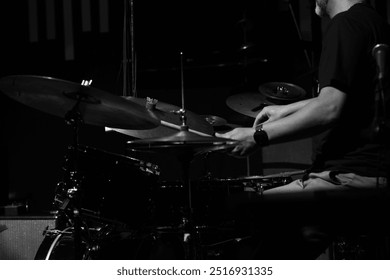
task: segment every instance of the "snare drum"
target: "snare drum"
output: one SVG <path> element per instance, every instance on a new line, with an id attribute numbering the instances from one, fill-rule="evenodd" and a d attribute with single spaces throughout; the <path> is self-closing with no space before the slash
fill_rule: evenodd
<path id="1" fill-rule="evenodd" d="M 66 208 L 68 201 L 74 199 L 81 210 L 81 215 L 87 217 L 104 221 L 119 221 L 131 225 L 137 226 L 147 221 L 150 209 L 149 201 L 151 188 L 155 186 L 159 175 L 159 169 L 156 165 L 123 155 L 116 154 L 86 146 L 81 146 L 76 153 L 73 147 L 68 148 L 68 153 L 65 159 L 63 180 L 58 184 L 55 197 L 55 204 L 61 209 Z"/>

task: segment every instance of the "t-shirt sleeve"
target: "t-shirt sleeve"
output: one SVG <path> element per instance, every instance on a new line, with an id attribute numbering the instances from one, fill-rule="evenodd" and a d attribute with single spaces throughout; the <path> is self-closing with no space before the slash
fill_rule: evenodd
<path id="1" fill-rule="evenodd" d="M 336 88 L 346 93 L 350 92 L 357 78 L 358 69 L 360 60 L 365 57 L 365 47 L 364 37 L 358 25 L 345 18 L 338 18 L 333 21 L 327 30 L 324 37 L 319 72 L 319 78 L 320 88 L 331 86 Z"/>

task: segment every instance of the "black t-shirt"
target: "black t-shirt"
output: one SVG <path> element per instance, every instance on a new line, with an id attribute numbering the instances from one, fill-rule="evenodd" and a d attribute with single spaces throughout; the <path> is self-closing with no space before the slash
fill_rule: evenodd
<path id="1" fill-rule="evenodd" d="M 379 43 L 390 44 L 390 36 L 388 24 L 368 4 L 356 4 L 347 11 L 337 14 L 330 22 L 324 35 L 319 71 L 319 80 L 320 88 L 331 86 L 343 91 L 347 96 L 346 103 L 340 119 L 324 136 L 318 148 L 313 167 L 314 171 L 327 170 L 338 170 L 342 172 L 351 172 L 365 176 L 387 176 L 389 161 L 388 149 L 374 137 L 372 126 L 375 111 L 376 63 L 372 55 L 372 48 Z"/>

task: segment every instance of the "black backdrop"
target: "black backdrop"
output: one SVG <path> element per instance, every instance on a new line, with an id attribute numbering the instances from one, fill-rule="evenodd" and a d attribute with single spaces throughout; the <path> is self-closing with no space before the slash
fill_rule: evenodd
<path id="1" fill-rule="evenodd" d="M 135 42 L 137 58 L 137 89 L 138 97 L 152 96 L 164 102 L 180 105 L 180 65 L 179 52 L 183 50 L 185 59 L 184 65 L 185 89 L 188 109 L 199 114 L 209 114 L 224 117 L 231 123 L 250 124 L 251 120 L 232 111 L 224 103 L 229 95 L 244 91 L 255 92 L 260 84 L 270 81 L 295 82 L 311 92 L 312 78 L 303 54 L 303 47 L 309 47 L 309 54 L 316 50 L 316 42 L 301 43 L 286 1 L 265 0 L 227 1 L 171 1 L 135 0 L 134 18 Z M 109 32 L 101 32 L 99 28 L 99 1 L 91 1 L 91 31 L 82 31 L 81 24 L 83 15 L 80 9 L 80 1 L 72 0 L 74 51 L 74 59 L 66 60 L 64 54 L 64 22 L 62 1 L 56 1 L 55 10 L 55 38 L 48 40 L 45 34 L 47 27 L 45 1 L 37 0 L 38 32 L 37 41 L 33 42 L 29 39 L 31 28 L 29 24 L 29 1 L 0 1 L 1 32 L 0 75 L 34 75 L 49 76 L 79 83 L 83 79 L 93 79 L 92 86 L 117 95 L 122 95 L 123 1 L 108 1 Z M 33 211 L 44 211 L 50 209 L 55 186 L 62 173 L 62 166 L 66 148 L 71 142 L 71 132 L 61 117 L 48 115 L 13 101 L 2 94 L 0 98 L 2 135 L 1 140 L 1 157 L 2 165 L 1 184 L 3 193 L 9 192 L 11 201 L 30 199 Z M 216 177 L 230 177 L 261 173 L 260 157 L 252 157 L 249 171 L 246 160 L 232 158 L 226 155 L 215 154 L 206 160 L 200 159 L 195 160 L 191 172 L 194 179 L 209 173 Z M 104 132 L 104 128 L 86 125 L 81 129 L 80 142 L 85 145 L 96 147 L 126 155 L 125 142 L 130 139 L 122 135 Z M 162 166 L 162 180 L 177 180 L 181 165 L 172 157 L 130 154 L 154 162 Z M 291 1 L 298 20 L 299 16 L 298 1 Z M 247 50 L 240 49 L 243 45 L 250 46 Z"/>

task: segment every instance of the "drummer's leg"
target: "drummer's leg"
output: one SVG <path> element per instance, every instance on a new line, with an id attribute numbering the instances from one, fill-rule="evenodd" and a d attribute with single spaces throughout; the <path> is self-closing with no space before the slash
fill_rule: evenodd
<path id="1" fill-rule="evenodd" d="M 310 173 L 306 178 L 302 179 L 298 179 L 286 185 L 274 188 L 264 191 L 264 195 L 266 196 L 274 194 L 290 194 L 299 193 L 303 191 L 307 192 L 316 191 L 325 191 L 340 190 L 347 189 L 346 185 L 335 181 L 330 178 L 330 171 L 325 171 L 320 173 Z"/>
<path id="2" fill-rule="evenodd" d="M 339 173 L 327 171 L 324 171 L 319 173 L 310 173 L 304 180 L 300 179 L 294 181 L 289 184 L 264 191 L 264 195 L 281 194 L 289 194 L 306 192 L 329 191 L 345 191 L 347 190 L 383 188 L 387 186 L 387 179 L 382 177 L 377 178 L 373 177 L 366 177 L 351 173 Z"/>
<path id="3" fill-rule="evenodd" d="M 288 258 L 307 259 L 316 258 L 329 245 L 333 238 L 342 232 L 339 226 L 349 228 L 349 224 L 343 224 L 347 220 L 353 225 L 350 218 L 356 214 L 356 209 L 347 204 L 349 200 L 340 199 L 327 201 L 327 195 L 323 196 L 321 192 L 343 191 L 354 193 L 358 190 L 369 189 L 375 189 L 379 187 L 386 187 L 386 178 L 379 178 L 365 177 L 350 173 L 343 174 L 327 172 L 310 173 L 305 180 L 296 180 L 286 185 L 264 191 L 262 200 L 258 201 L 258 211 L 260 219 L 262 227 L 258 236 L 262 240 L 258 258 L 266 258 L 270 256 L 274 258 Z M 340 213 L 339 209 L 344 209 Z"/>
<path id="4" fill-rule="evenodd" d="M 322 224 L 321 219 L 317 220 L 310 215 L 310 210 L 302 210 L 299 202 L 303 198 L 308 198 L 317 191 L 326 190 L 334 190 L 344 187 L 328 179 L 330 174 L 322 173 L 319 174 L 312 174 L 303 180 L 302 179 L 296 180 L 286 185 L 264 191 L 263 196 L 264 200 L 259 202 L 260 210 L 267 216 L 267 225 L 260 233 L 261 239 L 265 240 L 261 244 L 261 249 L 256 257 L 261 259 L 269 257 L 280 259 L 316 259 L 329 245 L 332 235 L 327 227 Z"/>

